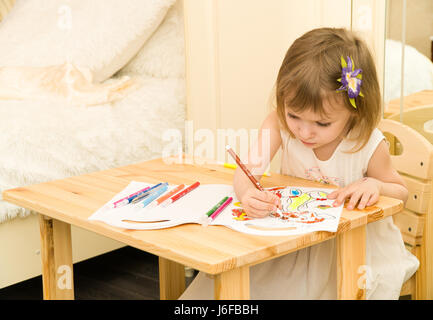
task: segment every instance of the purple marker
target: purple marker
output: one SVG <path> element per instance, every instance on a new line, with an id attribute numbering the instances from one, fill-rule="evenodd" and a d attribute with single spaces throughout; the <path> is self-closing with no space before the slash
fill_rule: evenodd
<path id="1" fill-rule="evenodd" d="M 140 190 L 117 201 L 113 203 L 113 207 L 116 208 L 129 203 L 128 199 L 141 193 L 149 189 L 150 189 L 150 187 L 146 187 L 146 188 Z"/>

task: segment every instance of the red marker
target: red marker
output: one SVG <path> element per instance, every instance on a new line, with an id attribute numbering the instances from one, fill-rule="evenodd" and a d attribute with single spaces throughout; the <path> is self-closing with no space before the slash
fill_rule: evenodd
<path id="1" fill-rule="evenodd" d="M 187 188 L 168 199 L 161 204 L 164 208 L 165 207 L 176 201 L 180 198 L 184 196 L 196 188 L 201 184 L 198 181 L 196 182 Z"/>
<path id="2" fill-rule="evenodd" d="M 182 184 L 176 187 L 165 195 L 162 196 L 148 206 L 147 205 L 147 210 L 149 210 L 157 206 L 162 204 L 169 198 L 174 195 L 185 187 L 184 184 Z"/>

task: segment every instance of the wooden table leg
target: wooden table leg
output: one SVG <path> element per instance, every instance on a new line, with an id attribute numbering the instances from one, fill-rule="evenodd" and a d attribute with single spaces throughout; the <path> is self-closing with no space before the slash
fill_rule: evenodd
<path id="1" fill-rule="evenodd" d="M 43 289 L 43 298 L 46 300 L 65 300 L 74 299 L 73 272 L 72 254 L 71 233 L 71 225 L 61 221 L 50 218 L 40 214 L 39 217 L 41 248 L 42 269 Z"/>
<path id="2" fill-rule="evenodd" d="M 160 294 L 160 300 L 174 300 L 179 298 L 181 294 L 185 291 L 185 270 L 184 266 L 180 264 L 165 258 L 159 257 L 159 272 Z"/>
<path id="3" fill-rule="evenodd" d="M 337 295 L 338 299 L 349 300 L 361 300 L 366 298 L 366 272 L 368 272 L 368 266 L 365 265 L 366 245 L 366 230 L 364 225 L 337 235 Z"/>
<path id="4" fill-rule="evenodd" d="M 215 276 L 214 283 L 214 296 L 216 300 L 246 300 L 250 299 L 249 266 L 244 266 L 224 272 Z"/>

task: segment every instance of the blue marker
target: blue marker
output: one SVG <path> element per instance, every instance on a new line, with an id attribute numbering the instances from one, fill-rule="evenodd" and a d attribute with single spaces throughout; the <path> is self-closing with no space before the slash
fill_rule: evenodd
<path id="1" fill-rule="evenodd" d="M 157 191 L 161 188 L 165 186 L 169 186 L 167 182 L 164 183 L 160 183 L 154 186 L 140 194 L 133 197 L 133 199 L 131 199 L 130 203 L 134 203 L 132 204 L 139 202 L 145 198 L 151 195 Z"/>
<path id="2" fill-rule="evenodd" d="M 126 205 L 130 203 L 137 198 L 140 197 L 140 199 L 144 198 L 146 196 L 157 188 L 163 184 L 161 183 L 160 183 L 156 185 L 139 193 L 133 195 L 117 203 L 116 204 L 116 208 Z"/>
<path id="3" fill-rule="evenodd" d="M 137 207 L 143 208 L 145 207 L 165 192 L 166 192 L 168 188 L 168 184 L 166 183 L 165 183 L 157 190 L 144 199 L 144 200 L 137 205 Z"/>

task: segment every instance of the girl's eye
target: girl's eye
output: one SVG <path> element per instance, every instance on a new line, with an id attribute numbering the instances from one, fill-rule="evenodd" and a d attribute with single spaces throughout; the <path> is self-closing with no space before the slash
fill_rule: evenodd
<path id="1" fill-rule="evenodd" d="M 298 119 L 298 117 L 292 114 L 288 114 L 288 117 L 294 119 Z"/>
<path id="2" fill-rule="evenodd" d="M 317 122 L 317 125 L 322 127 L 326 127 L 330 126 L 331 123 L 325 123 Z"/>

